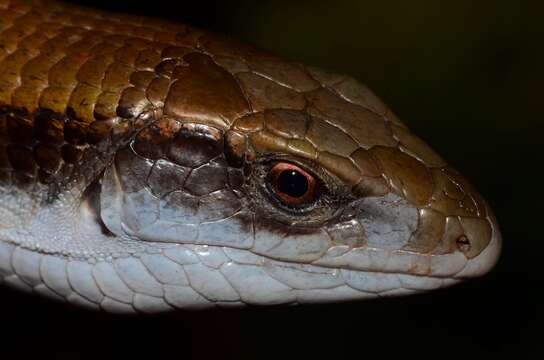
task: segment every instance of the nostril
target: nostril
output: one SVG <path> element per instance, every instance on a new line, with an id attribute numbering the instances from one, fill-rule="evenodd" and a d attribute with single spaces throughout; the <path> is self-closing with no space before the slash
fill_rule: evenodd
<path id="1" fill-rule="evenodd" d="M 461 252 L 466 253 L 470 251 L 471 247 L 471 243 L 467 236 L 466 235 L 462 235 L 457 238 L 456 243 L 457 247 Z"/>

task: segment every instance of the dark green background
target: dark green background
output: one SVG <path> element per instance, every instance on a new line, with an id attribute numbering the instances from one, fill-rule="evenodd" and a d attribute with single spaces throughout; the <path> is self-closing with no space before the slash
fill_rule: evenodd
<path id="1" fill-rule="evenodd" d="M 505 238 L 503 255 L 496 269 L 486 277 L 449 289 L 421 296 L 349 304 L 164 314 L 160 316 L 131 318 L 84 312 L 0 287 L 0 359 L 9 359 L 42 356 L 46 358 L 103 360 L 116 358 L 183 359 L 191 358 L 284 359 L 292 358 L 409 359 L 543 359 L 542 267 L 544 263 L 543 181 L 542 130 L 543 63 L 544 57 L 542 11 L 535 1 L 427 1 L 421 0 L 373 1 L 203 1 L 195 2 L 150 0 L 148 5 L 135 5 L 133 1 L 78 1 L 98 7 L 168 18 L 229 34 L 296 60 L 352 74 L 375 90 L 411 128 L 475 183 L 494 208 Z"/>

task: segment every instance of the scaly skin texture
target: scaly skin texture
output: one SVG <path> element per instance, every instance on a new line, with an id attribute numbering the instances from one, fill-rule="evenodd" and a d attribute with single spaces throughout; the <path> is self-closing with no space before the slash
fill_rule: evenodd
<path id="1" fill-rule="evenodd" d="M 187 26 L 152 19 L 101 12 L 50 1 L 0 1 L 0 216 L 0 278 L 13 285 L 91 307 L 115 311 L 159 311 L 202 304 L 283 303 L 338 300 L 359 298 L 345 290 L 337 294 L 293 283 L 291 274 L 284 282 L 291 291 L 266 302 L 274 287 L 244 292 L 270 263 L 275 277 L 282 267 L 309 265 L 304 274 L 322 271 L 336 279 L 340 270 L 343 281 L 329 288 L 368 289 L 350 280 L 349 271 L 381 275 L 368 281 L 401 284 L 382 287 L 385 291 L 402 289 L 402 276 L 416 276 L 407 280 L 441 278 L 438 285 L 414 287 L 420 290 L 445 285 L 445 279 L 479 275 L 493 266 L 500 248 L 500 236 L 492 214 L 475 188 L 405 126 L 368 88 L 350 77 L 287 61 L 224 37 Z M 276 156 L 300 163 L 324 175 L 336 190 L 322 212 L 301 218 L 272 209 L 254 183 L 259 162 Z M 76 239 L 72 230 L 59 230 L 59 241 L 53 233 L 40 238 L 35 229 L 72 221 L 86 223 L 94 215 L 80 211 L 97 185 L 100 207 L 91 206 L 102 227 L 99 244 L 88 241 L 90 230 Z M 406 209 L 396 215 L 407 224 L 407 236 L 382 244 L 371 236 L 378 228 L 366 207 L 371 206 Z M 237 218 L 233 244 L 203 238 L 205 224 Z M 199 218 L 170 233 L 149 217 L 163 219 L 169 211 L 175 219 Z M 317 246 L 324 237 L 327 243 L 317 250 L 284 247 L 284 241 L 305 241 Z M 216 218 L 201 210 L 204 204 L 222 204 Z M 140 214 L 118 216 L 119 210 L 133 206 Z M 274 233 L 280 233 L 281 245 L 267 246 Z M 230 285 L 217 285 L 217 269 Z M 245 233 L 252 233 L 246 245 L 238 240 Z M 231 264 L 252 264 L 250 272 Z M 160 212 L 147 209 L 156 200 Z M 366 293 L 382 293 L 378 285 Z M 195 260 L 182 260 L 181 252 Z M 238 258 L 232 253 L 248 250 Z M 198 234 L 188 235 L 196 225 Z"/>

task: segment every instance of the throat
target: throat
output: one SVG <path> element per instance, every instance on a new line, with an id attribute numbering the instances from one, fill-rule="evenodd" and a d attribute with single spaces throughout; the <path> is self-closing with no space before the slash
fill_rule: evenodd
<path id="1" fill-rule="evenodd" d="M 0 241 L 41 253 L 76 259 L 98 260 L 132 255 L 145 252 L 148 245 L 142 244 L 136 240 L 117 236 L 108 230 L 101 218 L 100 193 L 101 189 L 100 181 L 94 181 L 81 196 L 76 196 L 69 191 L 61 193 L 53 202 L 46 201 L 48 193 L 45 186 L 41 189 L 37 188 L 32 192 L 27 192 L 14 188 L 8 189 L 0 188 L 0 197 L 3 201 L 0 205 Z"/>

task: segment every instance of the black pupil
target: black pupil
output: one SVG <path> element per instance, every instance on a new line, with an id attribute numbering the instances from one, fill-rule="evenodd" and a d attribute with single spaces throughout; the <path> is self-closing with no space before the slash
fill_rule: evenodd
<path id="1" fill-rule="evenodd" d="M 278 190 L 285 194 L 295 198 L 298 198 L 305 195 L 308 190 L 309 185 L 308 180 L 304 175 L 299 172 L 295 170 L 285 170 L 280 173 L 277 179 L 277 186 Z"/>

